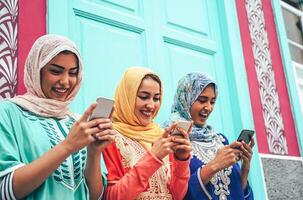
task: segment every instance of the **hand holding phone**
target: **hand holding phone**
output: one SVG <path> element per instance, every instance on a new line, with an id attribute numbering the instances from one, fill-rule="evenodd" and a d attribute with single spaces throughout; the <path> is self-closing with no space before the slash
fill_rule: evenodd
<path id="1" fill-rule="evenodd" d="M 182 129 L 186 132 L 188 132 L 190 129 L 192 125 L 192 122 L 190 121 L 185 121 L 181 120 L 176 122 L 176 126 L 170 134 L 171 135 L 178 135 L 183 136 L 183 134 L 178 131 L 177 128 L 181 128 Z"/>
<path id="2" fill-rule="evenodd" d="M 114 104 L 114 100 L 105 98 L 104 97 L 100 97 L 95 101 L 97 101 L 97 105 L 95 109 L 93 111 L 89 118 L 89 120 L 91 120 L 99 118 L 110 118 L 112 113 Z"/>
<path id="3" fill-rule="evenodd" d="M 243 129 L 240 134 L 237 140 L 237 141 L 242 142 L 240 141 L 245 141 L 245 143 L 249 144 L 251 140 L 252 136 L 253 138 L 254 132 L 255 131 L 251 130 Z"/>

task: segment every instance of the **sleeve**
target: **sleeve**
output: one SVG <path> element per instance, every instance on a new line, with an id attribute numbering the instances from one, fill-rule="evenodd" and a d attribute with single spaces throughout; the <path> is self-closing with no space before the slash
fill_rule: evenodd
<path id="1" fill-rule="evenodd" d="M 13 126 L 13 120 L 15 120 L 10 114 L 6 108 L 0 107 L 0 153 L 1 151 L 0 158 L 0 178 L 10 173 L 24 165 L 25 164 L 21 162 L 20 150 L 17 141 L 16 137 L 16 133 L 19 131 L 18 128 Z"/>
<path id="2" fill-rule="evenodd" d="M 177 200 L 181 199 L 179 200 L 183 199 L 187 191 L 189 177 L 190 175 L 189 165 L 190 159 L 189 159 L 185 161 L 180 161 L 174 158 L 174 155 L 171 154 L 170 157 L 172 161 L 171 178 L 170 185 L 169 183 L 169 188 L 173 196 L 173 199 Z"/>
<path id="3" fill-rule="evenodd" d="M 201 168 L 197 168 L 199 169 L 192 173 L 189 179 L 188 188 L 185 198 L 187 200 L 207 200 L 212 199 L 211 195 L 208 191 L 208 188 L 205 186 L 204 185 L 200 176 L 200 172 Z"/>
<path id="4" fill-rule="evenodd" d="M 252 189 L 249 184 L 249 182 L 247 182 L 247 186 L 245 190 L 244 191 L 244 199 L 247 200 L 254 200 L 254 197 Z"/>
<path id="5" fill-rule="evenodd" d="M 163 162 L 157 158 L 149 151 L 135 164 L 135 166 L 126 173 L 124 168 L 122 164 L 122 159 L 120 154 L 115 144 L 111 144 L 105 149 L 104 154 L 104 159 L 107 167 L 108 173 L 108 185 L 106 189 L 105 196 L 106 199 L 124 199 L 122 200 L 134 199 L 142 192 L 148 187 L 148 183 L 149 177 L 157 171 L 163 164 Z"/>
<path id="6" fill-rule="evenodd" d="M 16 197 L 14 196 L 13 187 L 13 176 L 14 172 L 12 172 L 6 175 L 1 179 L 0 180 L 0 199 L 7 200 L 16 200 Z"/>

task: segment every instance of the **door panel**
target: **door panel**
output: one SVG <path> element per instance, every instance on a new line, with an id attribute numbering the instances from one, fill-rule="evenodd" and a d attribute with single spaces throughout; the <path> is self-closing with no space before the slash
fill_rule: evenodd
<path id="1" fill-rule="evenodd" d="M 222 43 L 220 37 L 220 26 L 219 26 L 216 1 L 198 0 L 185 1 L 161 0 L 146 1 L 138 0 L 123 1 L 119 0 L 70 0 L 64 6 L 61 1 L 49 1 L 49 32 L 64 34 L 76 41 L 80 48 L 85 63 L 83 85 L 79 94 L 72 105 L 72 109 L 80 113 L 99 96 L 113 97 L 116 86 L 120 79 L 124 70 L 129 66 L 148 66 L 159 74 L 163 81 L 164 93 L 163 103 L 157 121 L 162 122 L 169 116 L 170 110 L 178 80 L 187 73 L 193 71 L 200 71 L 209 73 L 218 80 L 220 94 L 228 93 L 228 87 L 225 70 Z M 210 124 L 215 123 L 215 127 L 221 131 L 233 131 L 232 118 L 231 112 L 221 112 L 224 106 L 226 111 L 231 110 L 228 98 L 219 98 L 214 113 L 210 119 Z M 58 15 L 67 15 L 68 21 L 56 21 Z M 60 11 L 60 7 L 68 8 L 68 12 Z"/>

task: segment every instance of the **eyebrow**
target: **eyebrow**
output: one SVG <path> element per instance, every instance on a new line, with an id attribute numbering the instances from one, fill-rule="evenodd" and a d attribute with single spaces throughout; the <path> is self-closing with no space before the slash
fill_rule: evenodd
<path id="1" fill-rule="evenodd" d="M 50 65 L 57 67 L 61 69 L 66 69 L 62 66 L 54 63 Z M 69 70 L 72 70 L 77 69 L 79 67 L 74 67 Z"/>
<path id="2" fill-rule="evenodd" d="M 145 91 L 138 91 L 138 93 L 143 93 L 149 95 L 150 95 L 150 93 Z M 156 93 L 155 95 L 160 95 L 160 93 Z"/>

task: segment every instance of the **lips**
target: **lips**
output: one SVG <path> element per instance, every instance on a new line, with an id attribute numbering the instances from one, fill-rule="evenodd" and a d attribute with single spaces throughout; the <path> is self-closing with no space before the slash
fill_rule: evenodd
<path id="1" fill-rule="evenodd" d="M 201 117 L 204 119 L 207 119 L 209 114 L 202 112 L 200 112 L 199 115 Z"/>
<path id="2" fill-rule="evenodd" d="M 68 94 L 69 89 L 67 88 L 52 88 L 53 91 L 57 96 L 64 97 Z"/>
<path id="3" fill-rule="evenodd" d="M 153 114 L 153 112 L 152 111 L 148 111 L 142 110 L 140 111 L 142 115 L 148 118 L 152 116 Z"/>

